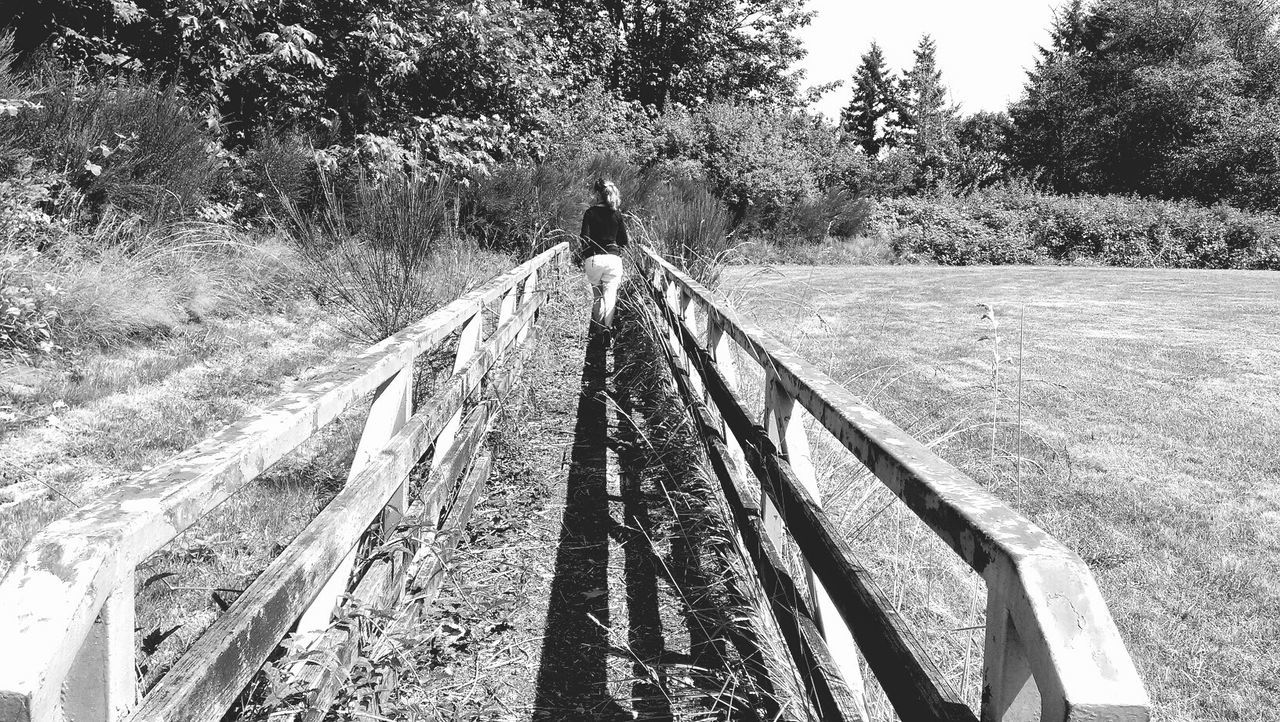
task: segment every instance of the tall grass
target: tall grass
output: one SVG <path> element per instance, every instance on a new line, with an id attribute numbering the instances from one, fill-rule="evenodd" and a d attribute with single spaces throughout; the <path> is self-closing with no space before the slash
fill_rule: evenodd
<path id="1" fill-rule="evenodd" d="M 292 250 L 275 240 L 252 239 L 226 226 L 196 223 L 165 227 L 136 224 L 113 214 L 88 233 L 69 236 L 55 249 L 42 253 L 14 246 L 0 247 L 0 286 L 27 290 L 46 321 L 49 332 L 48 340 L 57 347 L 74 348 L 117 345 L 131 340 L 172 332 L 181 326 L 214 315 L 233 315 L 277 306 L 296 294 L 300 266 Z"/>
<path id="2" fill-rule="evenodd" d="M 530 256 L 548 242 L 579 230 L 583 211 L 590 202 L 589 188 L 596 178 L 604 177 L 614 181 L 622 192 L 624 210 L 631 211 L 645 206 L 654 183 L 653 178 L 624 157 L 610 154 L 595 154 L 581 157 L 556 159 L 534 164 L 510 164 L 502 166 L 461 193 L 460 225 L 464 231 L 474 237 L 486 248 L 512 253 L 518 256 Z"/>
<path id="3" fill-rule="evenodd" d="M 696 279 L 708 286 L 716 285 L 728 254 L 732 247 L 729 235 L 729 214 L 723 203 L 701 184 L 690 181 L 669 181 L 656 190 L 650 206 L 634 219 L 638 221 L 638 237 L 688 272 Z"/>
<path id="4" fill-rule="evenodd" d="M 48 71 L 35 98 L 39 104 L 0 122 L 0 155 L 32 155 L 43 168 L 59 174 L 76 194 L 62 193 L 59 199 L 65 212 L 82 212 L 94 217 L 110 206 L 156 218 L 173 217 L 201 202 L 214 182 L 221 163 L 212 151 L 214 138 L 206 132 L 176 87 L 134 82 L 90 83 L 71 71 Z"/>
<path id="5" fill-rule="evenodd" d="M 315 274 L 315 286 L 321 298 L 332 298 L 346 321 L 344 330 L 357 340 L 372 342 L 385 338 L 460 295 L 466 288 L 479 283 L 507 262 L 505 257 L 481 251 L 472 241 L 457 233 L 452 212 L 455 195 L 450 185 L 408 173 L 394 173 L 375 178 L 360 176 L 350 197 L 342 197 L 327 178 L 321 181 L 323 200 L 315 212 L 307 214 L 285 195 L 280 198 L 286 212 L 282 222 Z"/>

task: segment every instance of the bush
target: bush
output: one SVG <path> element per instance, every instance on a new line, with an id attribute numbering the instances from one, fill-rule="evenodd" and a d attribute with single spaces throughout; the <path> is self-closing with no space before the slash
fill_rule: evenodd
<path id="1" fill-rule="evenodd" d="M 639 219 L 638 239 L 653 247 L 696 279 L 708 286 L 716 285 L 729 248 L 729 215 L 723 203 L 704 186 L 694 181 L 675 179 L 663 183 L 655 192 L 651 205 Z"/>
<path id="2" fill-rule="evenodd" d="M 264 216 L 279 218 L 286 212 L 280 198 L 287 198 L 297 207 L 309 213 L 320 203 L 320 171 L 315 152 L 308 140 L 293 134 L 263 134 L 257 138 L 253 146 L 245 150 L 237 164 L 235 177 L 239 186 L 230 193 L 239 204 L 239 214 L 245 218 L 256 218 Z"/>
<path id="3" fill-rule="evenodd" d="M 1280 269 L 1275 260 L 1280 243 L 1280 216 L 1266 213 L 1251 213 L 1224 206 L 1208 208 L 1189 202 L 1149 200 L 1115 196 L 1053 196 L 1007 188 L 961 197 L 889 199 L 878 203 L 876 224 L 902 259 L 954 265 L 1020 263 L 1043 261 L 1066 263 L 1086 262 L 1135 267 Z"/>
<path id="4" fill-rule="evenodd" d="M 319 294 L 334 299 L 347 322 L 345 331 L 358 340 L 376 343 L 454 299 L 470 285 L 483 280 L 509 262 L 506 258 L 484 253 L 453 229 L 451 211 L 457 191 L 448 184 L 400 172 L 376 178 L 358 177 L 352 197 L 342 198 L 328 181 L 321 183 L 325 199 L 313 214 L 306 214 L 287 198 L 281 198 L 287 212 L 282 222 L 313 269 Z"/>
<path id="5" fill-rule="evenodd" d="M 803 199 L 780 214 L 776 228 L 776 235 L 784 244 L 800 241 L 808 243 L 819 243 L 830 237 L 846 239 L 864 234 L 868 229 L 873 206 L 872 202 L 840 187 L 834 187 L 814 197 Z"/>
<path id="6" fill-rule="evenodd" d="M 200 204 L 215 181 L 222 163 L 216 152 L 215 138 L 203 128 L 175 87 L 123 82 L 87 83 L 73 72 L 51 72 L 49 80 L 35 97 L 39 105 L 0 119 L 0 157 L 34 157 L 37 167 L 61 174 L 62 186 L 74 193 L 62 193 L 56 198 L 65 212 L 82 210 L 95 217 L 111 206 L 157 219 L 175 216 Z"/>
<path id="7" fill-rule="evenodd" d="M 42 280 L 38 269 L 39 259 L 34 248 L 9 248 L 0 253 L 0 355 L 25 358 L 34 353 L 46 353 L 54 350 L 53 330 L 58 318 L 57 303 L 60 289 Z"/>
<path id="8" fill-rule="evenodd" d="M 462 192 L 460 228 L 487 249 L 527 257 L 550 242 L 579 234 L 583 210 L 592 202 L 590 187 L 597 178 L 610 179 L 618 185 L 622 198 L 622 212 L 644 217 L 671 199 L 665 188 L 669 177 L 659 169 L 644 171 L 625 157 L 612 154 L 597 154 L 573 158 L 560 158 L 539 163 L 511 163 L 503 165 Z M 697 185 L 693 180 L 674 178 L 673 182 Z"/>
<path id="9" fill-rule="evenodd" d="M 46 212 L 52 204 L 53 189 L 58 185 L 58 178 L 52 173 L 32 171 L 28 160 L 18 165 L 17 172 L 7 180 L 0 180 L 0 241 L 16 246 L 27 246 L 35 248 L 45 248 L 63 238 L 68 231 L 65 221 Z"/>

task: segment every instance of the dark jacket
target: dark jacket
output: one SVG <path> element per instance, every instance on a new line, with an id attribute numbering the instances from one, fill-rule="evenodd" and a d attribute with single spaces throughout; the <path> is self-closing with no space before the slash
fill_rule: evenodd
<path id="1" fill-rule="evenodd" d="M 587 209 L 583 217 L 581 233 L 583 241 L 583 249 L 581 255 L 583 259 L 599 254 L 619 254 L 621 249 L 628 245 L 628 236 L 626 227 L 621 213 L 612 207 L 596 205 Z"/>

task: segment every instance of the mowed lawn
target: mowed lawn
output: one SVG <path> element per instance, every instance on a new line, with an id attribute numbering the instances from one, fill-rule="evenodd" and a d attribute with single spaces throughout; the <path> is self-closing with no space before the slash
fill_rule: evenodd
<path id="1" fill-rule="evenodd" d="M 1076 550 L 1090 564 L 1152 696 L 1158 720 L 1280 720 L 1280 273 L 1077 268 L 793 267 L 731 268 L 720 287 L 746 315 L 814 361 L 902 426 Z M 978 304 L 991 304 L 999 327 L 999 378 L 993 388 L 991 329 Z M 1019 328 L 1021 332 L 1021 422 L 1018 413 Z"/>

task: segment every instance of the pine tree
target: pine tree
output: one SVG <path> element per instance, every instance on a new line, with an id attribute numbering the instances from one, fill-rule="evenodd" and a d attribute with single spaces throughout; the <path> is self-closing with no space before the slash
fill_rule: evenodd
<path id="1" fill-rule="evenodd" d="M 1054 21 L 1050 30 L 1051 44 L 1050 53 L 1062 56 L 1072 56 L 1084 50 L 1085 26 L 1085 12 L 1082 0 L 1073 0 L 1069 5 L 1055 13 Z M 1046 51 L 1041 49 L 1042 54 Z"/>
<path id="2" fill-rule="evenodd" d="M 921 39 L 914 53 L 914 65 L 903 80 L 903 104 L 900 123 L 903 128 L 910 133 L 910 146 L 923 159 L 943 154 L 952 132 L 956 114 L 955 108 L 948 104 L 947 93 L 936 58 L 936 43 L 927 33 Z"/>
<path id="3" fill-rule="evenodd" d="M 897 84 L 886 64 L 882 50 L 874 41 L 867 53 L 862 56 L 860 65 L 854 75 L 854 91 L 852 99 L 842 112 L 841 121 L 842 130 L 851 135 L 869 156 L 876 157 L 882 149 L 896 144 L 895 120 L 899 105 Z"/>

